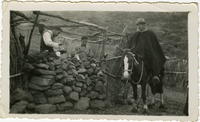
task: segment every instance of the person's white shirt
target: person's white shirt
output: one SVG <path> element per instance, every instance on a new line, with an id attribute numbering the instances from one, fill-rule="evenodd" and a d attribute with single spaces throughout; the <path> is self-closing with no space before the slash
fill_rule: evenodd
<path id="1" fill-rule="evenodd" d="M 55 48 L 59 48 L 59 44 L 52 41 L 51 37 L 53 36 L 53 32 L 50 30 L 46 31 L 43 35 L 43 38 L 44 42 L 47 46 Z"/>
<path id="2" fill-rule="evenodd" d="M 60 52 L 58 51 L 59 47 L 59 44 L 55 42 L 52 41 L 51 37 L 53 36 L 53 32 L 50 30 L 46 31 L 43 35 L 43 39 L 45 44 L 50 47 L 53 47 L 55 52 L 56 52 L 56 55 L 60 57 Z"/>

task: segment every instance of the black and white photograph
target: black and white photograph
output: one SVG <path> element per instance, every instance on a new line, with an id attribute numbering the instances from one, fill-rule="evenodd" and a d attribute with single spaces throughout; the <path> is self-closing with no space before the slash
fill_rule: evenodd
<path id="1" fill-rule="evenodd" d="M 9 25 L 8 29 L 9 35 L 8 39 L 9 43 L 9 50 L 8 54 L 9 60 L 8 78 L 9 84 L 8 90 L 9 98 L 9 114 L 13 114 L 36 115 L 40 114 L 67 115 L 116 115 L 139 116 L 169 116 L 186 117 L 190 116 L 190 89 L 196 89 L 196 87 L 190 87 L 189 72 L 189 38 L 189 11 L 127 11 L 99 10 L 51 10 L 35 9 L 25 10 L 11 9 L 9 12 Z"/>

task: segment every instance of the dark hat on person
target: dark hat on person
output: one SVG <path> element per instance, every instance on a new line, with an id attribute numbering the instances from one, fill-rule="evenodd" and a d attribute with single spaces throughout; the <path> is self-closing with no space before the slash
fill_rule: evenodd
<path id="1" fill-rule="evenodd" d="M 82 36 L 81 39 L 82 40 L 88 39 L 88 37 L 86 36 Z"/>
<path id="2" fill-rule="evenodd" d="M 54 27 L 53 30 L 61 31 L 62 33 L 62 29 L 59 27 Z"/>
<path id="3" fill-rule="evenodd" d="M 144 18 L 138 18 L 136 22 L 136 25 L 141 24 L 146 24 L 146 22 Z"/>

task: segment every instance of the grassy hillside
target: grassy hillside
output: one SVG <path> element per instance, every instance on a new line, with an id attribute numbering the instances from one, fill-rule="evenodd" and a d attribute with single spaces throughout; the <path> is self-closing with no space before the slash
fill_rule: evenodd
<path id="1" fill-rule="evenodd" d="M 166 56 L 173 58 L 187 59 L 188 53 L 188 42 L 187 21 L 187 17 L 188 13 L 184 13 L 170 12 L 171 13 L 163 12 L 165 13 L 157 12 L 111 12 L 89 11 L 61 11 L 57 12 L 55 11 L 53 12 L 45 12 L 52 14 L 57 15 L 68 18 L 93 23 L 99 25 L 99 26 L 108 27 L 108 30 L 115 32 L 122 33 L 123 29 L 127 26 L 126 33 L 132 33 L 136 32 L 136 28 L 135 21 L 140 17 L 142 17 L 146 19 L 148 29 L 154 31 L 158 38 Z M 68 25 L 72 24 L 61 20 L 49 17 L 41 16 L 39 17 L 40 23 L 44 23 L 46 25 L 61 25 L 63 24 Z M 82 27 L 78 28 L 63 28 L 65 31 L 73 33 L 78 33 L 84 35 L 88 35 L 94 33 L 95 31 L 98 32 L 98 30 L 91 29 L 87 29 L 87 27 Z M 34 49 L 38 47 L 40 39 L 39 35 L 35 35 L 34 40 L 35 40 L 32 45 L 31 49 Z M 27 12 L 22 12 L 24 13 L 29 17 L 35 18 L 35 14 L 34 16 L 31 11 L 25 11 Z M 26 36 L 30 31 L 30 27 L 24 28 L 26 27 L 19 27 L 22 29 L 29 30 L 27 31 L 26 32 Z M 73 37 L 78 37 L 77 35 L 73 35 Z M 97 49 L 97 46 L 94 46 L 94 49 Z M 111 48 L 114 45 L 110 45 Z M 36 28 L 36 33 L 38 33 Z M 66 35 L 69 36 L 71 35 Z M 72 47 L 71 45 L 70 48 Z"/>

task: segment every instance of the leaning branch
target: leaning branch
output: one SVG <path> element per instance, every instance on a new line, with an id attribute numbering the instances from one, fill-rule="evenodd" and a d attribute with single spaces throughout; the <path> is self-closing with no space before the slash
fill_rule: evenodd
<path id="1" fill-rule="evenodd" d="M 64 18 L 60 16 L 56 15 L 48 14 L 49 13 L 39 12 L 37 11 L 38 14 L 51 17 L 57 18 L 65 21 L 74 23 L 83 25 L 92 27 L 97 28 L 101 30 L 106 30 L 106 28 L 99 26 L 95 24 L 84 22 L 71 19 L 67 18 Z"/>

